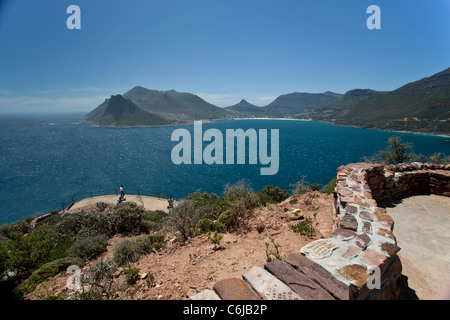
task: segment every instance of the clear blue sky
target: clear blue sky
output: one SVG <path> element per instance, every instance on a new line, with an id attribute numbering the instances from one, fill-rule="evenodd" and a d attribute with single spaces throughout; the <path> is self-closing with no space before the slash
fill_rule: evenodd
<path id="1" fill-rule="evenodd" d="M 75 0 L 16 0 L 10 1 L 0 0 L 0 112 L 23 111 L 90 111 L 112 94 L 123 93 L 137 85 L 159 90 L 175 90 L 197 94 L 206 100 L 221 107 L 233 104 L 244 98 L 257 105 L 265 105 L 279 95 L 294 92 L 318 92 L 331 91 L 342 93 L 355 88 L 369 88 L 377 90 L 393 90 L 406 83 L 426 77 L 450 67 L 450 0 L 254 0 L 97 0 L 93 1 Z M 367 7 L 374 4 L 381 8 L 381 30 L 370 30 L 366 27 Z M 73 3 L 81 8 L 81 30 L 67 30 L 67 7 Z"/>

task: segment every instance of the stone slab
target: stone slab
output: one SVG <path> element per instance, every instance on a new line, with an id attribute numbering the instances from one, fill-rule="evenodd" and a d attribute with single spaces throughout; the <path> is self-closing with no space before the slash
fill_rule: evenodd
<path id="1" fill-rule="evenodd" d="M 262 298 L 269 300 L 303 300 L 301 297 L 285 284 L 274 276 L 262 268 L 257 266 L 255 266 L 245 272 L 242 276 L 253 288 Z"/>
<path id="2" fill-rule="evenodd" d="M 311 242 L 300 249 L 300 252 L 306 254 L 312 258 L 315 259 L 322 259 L 331 256 L 334 250 L 338 249 L 339 248 L 335 243 L 328 239 L 322 239 Z"/>
<path id="3" fill-rule="evenodd" d="M 337 300 L 325 290 L 309 278 L 304 274 L 296 270 L 289 264 L 283 261 L 275 260 L 268 263 L 264 265 L 265 269 L 266 269 L 291 288 L 304 300 Z"/>
<path id="4" fill-rule="evenodd" d="M 190 297 L 190 300 L 221 300 L 219 296 L 212 290 L 208 289 L 205 290 L 200 292 Z"/>
<path id="5" fill-rule="evenodd" d="M 327 291 L 334 297 L 340 300 L 349 300 L 349 289 L 347 285 L 335 278 L 335 276 L 325 269 L 325 268 L 299 253 L 289 253 L 284 262 L 288 263 L 294 267 L 299 271 L 303 273 L 309 278 L 318 284 Z"/>
<path id="6" fill-rule="evenodd" d="M 345 229 L 356 231 L 358 226 L 358 223 L 356 219 L 353 215 L 351 215 L 345 214 L 341 219 L 339 223 L 339 227 Z"/>
<path id="7" fill-rule="evenodd" d="M 259 296 L 251 289 L 245 283 L 242 279 L 234 278 L 222 280 L 216 283 L 213 288 L 214 290 L 219 296 L 223 300 L 260 300 Z"/>

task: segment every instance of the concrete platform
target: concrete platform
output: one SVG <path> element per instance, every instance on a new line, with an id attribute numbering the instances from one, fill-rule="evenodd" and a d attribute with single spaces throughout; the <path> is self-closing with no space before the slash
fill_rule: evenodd
<path id="1" fill-rule="evenodd" d="M 386 204 L 387 213 L 392 217 L 395 222 L 393 231 L 397 239 L 397 244 L 401 249 L 398 254 L 402 262 L 403 268 L 402 274 L 408 277 L 408 286 L 414 290 L 419 299 L 433 299 L 442 297 L 442 292 L 450 288 L 450 197 L 431 195 L 420 195 L 406 198 Z"/>
<path id="2" fill-rule="evenodd" d="M 134 202 L 139 205 L 143 205 L 146 210 L 161 210 L 168 213 L 167 205 L 168 207 L 168 203 L 167 199 L 153 197 L 147 196 L 129 195 L 125 195 L 126 202 Z M 98 202 L 102 202 L 113 205 L 117 204 L 119 196 L 113 195 L 107 195 L 84 199 L 75 203 L 68 211 L 76 211 L 82 208 L 87 206 L 94 205 Z"/>

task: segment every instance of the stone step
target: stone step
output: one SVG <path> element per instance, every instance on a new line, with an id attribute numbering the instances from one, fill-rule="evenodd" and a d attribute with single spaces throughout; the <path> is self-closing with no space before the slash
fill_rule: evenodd
<path id="1" fill-rule="evenodd" d="M 335 298 L 341 300 L 349 300 L 349 287 L 342 282 L 336 279 L 336 277 L 320 265 L 303 255 L 299 253 L 291 253 L 286 257 L 285 262 L 291 265 L 298 271 L 302 273 L 310 279 L 318 284 L 328 292 Z"/>
<path id="2" fill-rule="evenodd" d="M 235 278 L 231 278 L 219 281 L 213 286 L 214 291 L 219 295 L 222 300 L 262 300 L 242 279 Z"/>
<path id="3" fill-rule="evenodd" d="M 264 299 L 269 300 L 303 300 L 300 296 L 285 284 L 274 276 L 262 268 L 257 266 L 254 266 L 245 272 L 242 276 L 246 282 L 250 284 L 255 291 Z"/>
<path id="4" fill-rule="evenodd" d="M 263 267 L 295 291 L 302 299 L 307 300 L 336 300 L 333 296 L 329 294 L 326 290 L 310 279 L 304 274 L 298 271 L 293 267 L 289 264 L 283 261 L 275 260 L 268 263 Z"/>

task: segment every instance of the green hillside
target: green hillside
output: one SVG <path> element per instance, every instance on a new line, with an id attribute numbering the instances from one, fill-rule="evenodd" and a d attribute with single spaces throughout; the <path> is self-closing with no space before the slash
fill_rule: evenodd
<path id="1" fill-rule="evenodd" d="M 270 114 L 289 115 L 311 111 L 319 109 L 333 102 L 337 99 L 343 95 L 335 93 L 329 91 L 324 93 L 298 93 L 298 92 L 282 95 L 281 95 L 268 105 L 264 107 L 265 111 Z"/>
<path id="2" fill-rule="evenodd" d="M 124 97 L 132 101 L 143 110 L 157 114 L 170 120 L 181 122 L 194 120 L 211 119 L 216 119 L 228 116 L 228 111 L 213 105 L 205 101 L 196 95 L 189 93 L 180 93 L 174 90 L 166 91 L 149 90 L 140 86 L 138 86 L 123 94 Z"/>
<path id="3" fill-rule="evenodd" d="M 94 124 L 108 126 L 134 126 L 157 125 L 163 125 L 170 124 L 170 121 L 155 114 L 145 111 L 138 107 L 131 101 L 122 97 L 121 95 L 114 95 L 107 99 L 98 107 L 85 116 L 87 121 Z"/>
<path id="4" fill-rule="evenodd" d="M 232 106 L 226 107 L 225 108 L 225 109 L 233 113 L 233 115 L 246 116 L 257 116 L 262 115 L 265 113 L 265 109 L 263 107 L 259 107 L 252 104 L 243 99 L 238 103 Z"/>
<path id="5" fill-rule="evenodd" d="M 393 91 L 387 92 L 378 92 L 370 90 L 351 91 L 333 103 L 320 110 L 315 119 L 320 120 L 326 120 L 345 125 L 353 125 L 359 127 L 422 132 L 450 133 L 450 68 L 432 76 L 407 84 Z"/>

